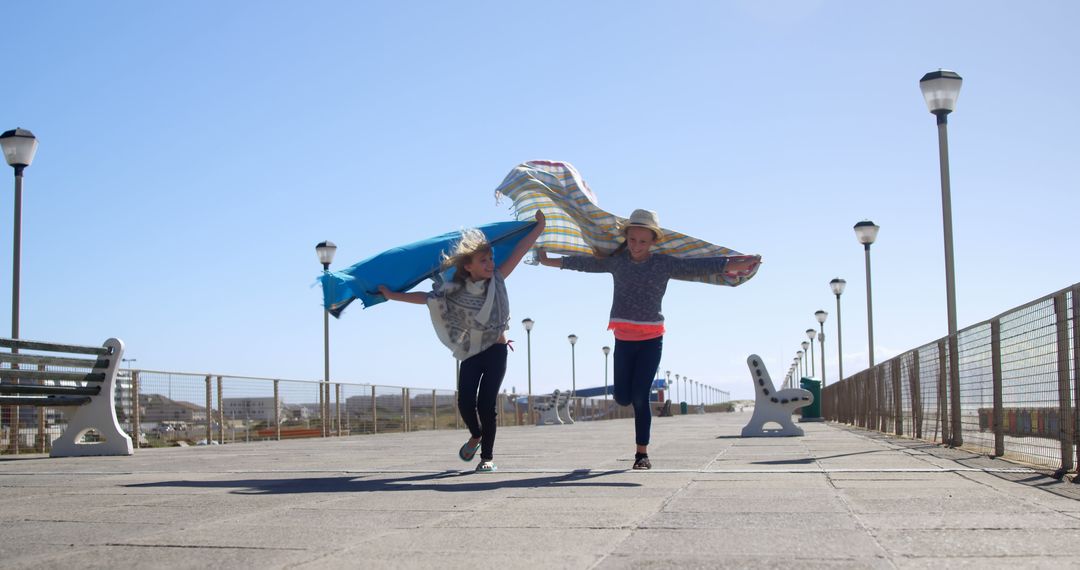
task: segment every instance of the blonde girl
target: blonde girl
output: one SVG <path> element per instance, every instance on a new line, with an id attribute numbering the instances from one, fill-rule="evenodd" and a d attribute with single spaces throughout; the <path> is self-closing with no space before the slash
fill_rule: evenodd
<path id="1" fill-rule="evenodd" d="M 444 254 L 443 269 L 454 268 L 453 279 L 435 286 L 432 292 L 393 292 L 384 285 L 379 285 L 379 292 L 390 300 L 427 305 L 438 337 L 449 348 L 460 362 L 458 386 L 458 409 L 472 437 L 459 449 L 459 458 L 467 462 L 471 461 L 479 449 L 481 460 L 475 470 L 479 472 L 494 472 L 493 453 L 497 427 L 496 400 L 506 369 L 508 348 L 505 332 L 509 327 L 510 310 L 504 279 L 510 275 L 546 226 L 544 215 L 539 210 L 536 215 L 537 224 L 515 247 L 504 262 L 496 268 L 491 245 L 480 230 L 465 230 L 450 252 Z"/>

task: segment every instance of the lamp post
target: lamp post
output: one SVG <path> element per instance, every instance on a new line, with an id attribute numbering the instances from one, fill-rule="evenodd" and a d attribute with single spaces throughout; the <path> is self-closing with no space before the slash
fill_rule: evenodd
<path id="1" fill-rule="evenodd" d="M 567 337 L 571 347 L 572 357 L 572 384 L 571 399 L 576 398 L 576 370 L 575 347 L 578 338 L 575 334 L 571 334 Z"/>
<path id="2" fill-rule="evenodd" d="M 676 400 L 677 402 L 681 402 L 681 401 L 678 396 L 678 387 L 680 378 L 680 374 L 675 374 L 676 381 L 675 385 L 676 395 Z"/>
<path id="3" fill-rule="evenodd" d="M 7 163 L 13 167 L 15 179 L 13 235 L 11 337 L 14 341 L 19 338 L 20 278 L 21 256 L 21 218 L 23 170 L 32 163 L 38 144 L 36 137 L 28 130 L 17 128 L 0 134 L 0 145 Z M 18 444 L 19 410 L 18 406 L 13 406 L 11 414 L 11 423 L 14 432 L 12 451 L 17 454 L 19 450 Z M 18 368 L 17 363 L 11 363 L 12 370 Z M 17 353 L 18 349 L 12 346 L 11 353 Z"/>
<path id="4" fill-rule="evenodd" d="M 527 367 L 528 387 L 527 406 L 530 426 L 534 423 L 533 410 L 533 400 L 531 384 L 531 331 L 534 325 L 534 321 L 530 318 L 526 318 L 522 320 L 522 324 L 526 331 L 527 335 Z"/>
<path id="5" fill-rule="evenodd" d="M 865 259 L 867 309 L 868 342 L 869 348 L 869 368 L 873 368 L 875 364 L 874 353 L 871 276 L 870 245 L 874 243 L 880 227 L 868 220 L 863 220 L 854 225 L 854 230 L 858 240 L 864 247 Z"/>
<path id="6" fill-rule="evenodd" d="M 23 175 L 24 169 L 31 164 L 37 149 L 38 142 L 35 136 L 28 130 L 17 128 L 0 134 L 0 143 L 6 162 L 13 167 L 15 179 L 14 198 L 12 292 L 11 339 L 19 339 L 20 277 L 21 255 L 21 216 Z M 16 353 L 17 349 L 13 348 L 11 352 Z"/>
<path id="7" fill-rule="evenodd" d="M 810 377 L 816 376 L 816 368 L 813 347 L 813 341 L 816 336 L 816 331 L 813 329 L 807 329 L 805 332 L 810 342 L 810 349 L 809 353 L 811 365 L 811 370 Z"/>
<path id="8" fill-rule="evenodd" d="M 815 317 L 819 323 L 821 329 L 817 335 L 819 343 L 819 348 L 822 360 L 822 365 L 821 388 L 824 389 L 826 382 L 825 362 L 824 341 L 824 334 L 823 330 L 824 324 L 828 314 L 825 310 L 819 310 L 815 312 Z"/>
<path id="9" fill-rule="evenodd" d="M 608 357 L 611 350 L 609 346 L 603 346 L 602 351 L 605 357 L 605 374 L 604 378 L 605 382 L 605 393 L 604 391 L 605 407 L 608 400 Z M 667 373 L 670 375 L 670 372 Z"/>
<path id="10" fill-rule="evenodd" d="M 958 353 L 957 327 L 951 205 L 950 177 L 947 132 L 947 117 L 955 108 L 962 82 L 962 78 L 956 72 L 940 69 L 924 75 L 920 81 L 920 87 L 929 111 L 937 117 L 944 242 L 949 343 L 949 356 L 951 403 L 953 429 L 951 445 L 958 446 L 963 443 L 960 419 L 959 364 Z"/>
<path id="11" fill-rule="evenodd" d="M 329 383 L 330 379 L 329 340 L 329 312 L 324 308 L 324 380 L 323 387 L 320 393 L 320 412 L 322 416 L 322 437 L 329 435 L 328 424 L 329 419 L 330 397 Z M 319 261 L 322 265 L 324 272 L 327 272 L 336 252 L 336 245 L 330 241 L 323 241 L 316 245 L 316 250 Z"/>
<path id="12" fill-rule="evenodd" d="M 838 358 L 838 381 L 843 380 L 842 363 L 842 340 L 840 302 L 840 297 L 846 286 L 846 280 L 839 278 L 834 278 L 830 283 L 830 287 L 833 293 L 836 297 L 837 326 Z"/>
<path id="13" fill-rule="evenodd" d="M 670 378 L 671 374 L 670 370 L 665 371 L 665 393 L 666 399 L 670 400 L 671 393 Z"/>
<path id="14" fill-rule="evenodd" d="M 809 341 L 802 341 L 800 344 L 803 350 L 799 353 L 803 364 L 802 375 L 805 376 L 810 376 L 809 359 L 811 345 Z"/>

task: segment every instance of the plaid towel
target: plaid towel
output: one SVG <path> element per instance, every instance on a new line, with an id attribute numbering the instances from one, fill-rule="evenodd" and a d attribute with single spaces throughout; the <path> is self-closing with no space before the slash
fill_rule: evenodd
<path id="1" fill-rule="evenodd" d="M 566 162 L 534 160 L 520 164 L 513 169 L 495 191 L 497 199 L 502 196 L 510 198 L 518 221 L 532 220 L 537 209 L 542 209 L 546 217 L 546 228 L 533 247 L 564 255 L 609 255 L 625 240 L 618 228 L 627 220 L 598 208 L 596 197 L 573 166 Z M 739 252 L 670 230 L 663 229 L 664 236 L 652 251 L 679 257 L 696 257 L 743 256 Z M 737 286 L 753 277 L 758 269 L 757 265 L 746 275 L 719 274 L 685 279 L 719 285 Z"/>

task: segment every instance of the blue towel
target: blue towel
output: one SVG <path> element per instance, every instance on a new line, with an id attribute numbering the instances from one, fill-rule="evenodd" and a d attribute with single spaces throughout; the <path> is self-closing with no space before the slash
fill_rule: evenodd
<path id="1" fill-rule="evenodd" d="M 454 270 L 440 271 L 441 254 L 449 250 L 461 236 L 461 231 L 454 231 L 399 247 L 394 248 L 363 260 L 342 271 L 325 271 L 321 277 L 324 307 L 334 318 L 339 318 L 343 310 L 354 300 L 359 299 L 365 308 L 384 302 L 386 298 L 377 292 L 377 287 L 381 284 L 396 292 L 408 291 L 421 282 L 429 278 L 439 282 L 451 279 Z M 517 244 L 526 236 L 536 223 L 535 221 L 512 221 L 487 224 L 477 227 L 493 246 L 494 261 L 497 268 L 506 259 Z"/>

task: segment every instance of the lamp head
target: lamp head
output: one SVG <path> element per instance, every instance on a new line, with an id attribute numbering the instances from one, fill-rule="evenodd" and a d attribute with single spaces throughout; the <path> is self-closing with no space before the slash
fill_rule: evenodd
<path id="1" fill-rule="evenodd" d="M 36 137 L 28 130 L 18 128 L 0 133 L 0 145 L 7 163 L 18 170 L 22 167 L 27 167 L 32 163 L 38 144 Z"/>
<path id="2" fill-rule="evenodd" d="M 955 71 L 940 69 L 924 75 L 919 84 L 929 111 L 936 115 L 946 115 L 954 111 L 962 83 L 962 79 Z"/>
<path id="3" fill-rule="evenodd" d="M 805 331 L 807 336 L 810 340 L 814 339 L 816 335 L 816 331 L 813 329 L 808 329 Z"/>
<path id="4" fill-rule="evenodd" d="M 830 281 L 830 287 L 833 293 L 838 296 L 844 292 L 846 285 L 846 280 L 839 278 L 835 278 Z"/>
<path id="5" fill-rule="evenodd" d="M 575 345 L 578 339 L 577 335 L 573 334 L 571 334 L 567 337 L 569 342 L 572 346 Z"/>
<path id="6" fill-rule="evenodd" d="M 869 220 L 863 220 L 854 225 L 854 230 L 859 242 L 864 245 L 869 245 L 875 242 L 880 227 Z"/>
<path id="7" fill-rule="evenodd" d="M 534 321 L 530 318 L 526 318 L 522 320 L 522 324 L 527 332 L 532 330 L 534 323 Z"/>
<path id="8" fill-rule="evenodd" d="M 814 313 L 817 320 L 821 325 L 826 321 L 828 314 L 825 310 L 819 310 Z"/>
<path id="9" fill-rule="evenodd" d="M 611 350 L 609 346 L 603 346 L 602 349 L 604 355 L 607 356 L 609 355 L 610 351 Z M 668 373 L 670 376 L 670 371 Z"/>
<path id="10" fill-rule="evenodd" d="M 324 241 L 317 244 L 316 249 L 317 255 L 320 263 L 324 264 L 324 268 L 328 268 L 335 255 L 337 247 L 332 241 Z"/>

